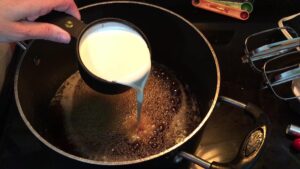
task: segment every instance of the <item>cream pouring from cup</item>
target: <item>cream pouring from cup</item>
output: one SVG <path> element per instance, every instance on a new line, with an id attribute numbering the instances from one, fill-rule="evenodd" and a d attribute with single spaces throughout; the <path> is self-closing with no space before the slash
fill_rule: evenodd
<path id="1" fill-rule="evenodd" d="M 138 27 L 131 23 L 122 19 L 116 18 L 103 18 L 92 22 L 87 25 L 81 21 L 71 16 L 63 16 L 57 25 L 63 28 L 76 38 L 77 42 L 76 48 L 77 52 L 78 68 L 82 78 L 89 86 L 97 91 L 108 94 L 118 94 L 130 88 L 135 88 L 137 95 L 137 121 L 139 121 L 142 107 L 144 90 L 151 68 L 151 52 L 147 38 L 144 34 Z"/>
<path id="2" fill-rule="evenodd" d="M 134 88 L 137 94 L 137 101 L 138 109 L 137 118 L 139 121 L 143 100 L 143 91 L 149 75 L 151 67 L 151 62 L 150 51 L 146 42 L 140 33 L 126 24 L 116 21 L 104 21 L 93 25 L 86 30 L 82 35 L 79 42 L 79 56 L 83 64 L 93 75 L 106 80 L 106 81 L 113 82 Z"/>

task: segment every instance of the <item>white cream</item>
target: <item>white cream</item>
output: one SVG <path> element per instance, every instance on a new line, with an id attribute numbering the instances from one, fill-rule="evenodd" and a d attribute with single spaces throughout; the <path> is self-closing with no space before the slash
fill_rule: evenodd
<path id="1" fill-rule="evenodd" d="M 143 90 L 150 72 L 151 66 L 151 62 L 150 51 L 147 44 L 142 36 L 138 32 L 126 25 L 118 22 L 105 22 L 103 23 L 97 24 L 88 29 L 83 35 L 79 44 L 79 52 L 82 62 L 88 70 L 96 76 L 111 82 L 114 82 L 135 88 L 137 92 L 138 112 L 137 116 L 139 120 L 141 110 L 141 106 L 143 101 Z"/>

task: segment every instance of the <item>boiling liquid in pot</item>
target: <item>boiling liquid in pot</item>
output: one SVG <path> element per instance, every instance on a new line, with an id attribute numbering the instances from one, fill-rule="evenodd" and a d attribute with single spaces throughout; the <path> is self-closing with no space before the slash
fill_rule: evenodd
<path id="1" fill-rule="evenodd" d="M 101 161 L 109 161 L 107 162 L 135 160 L 162 152 L 180 142 L 192 132 L 200 123 L 201 119 L 198 102 L 191 94 L 186 85 L 177 80 L 173 73 L 163 66 L 154 63 L 145 88 L 144 93 L 144 101 L 140 125 L 136 126 L 136 99 L 134 90 L 130 90 L 124 93 L 116 95 L 107 95 L 96 92 L 87 86 L 81 78 L 78 72 L 69 77 L 61 86 L 52 100 L 50 106 L 50 113 L 61 113 L 64 119 L 64 132 L 70 145 L 74 146 L 74 153 L 85 158 Z"/>

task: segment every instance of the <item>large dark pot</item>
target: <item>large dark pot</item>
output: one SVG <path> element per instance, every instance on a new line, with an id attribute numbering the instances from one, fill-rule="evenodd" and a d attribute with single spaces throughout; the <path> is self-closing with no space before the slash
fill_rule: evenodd
<path id="1" fill-rule="evenodd" d="M 180 161 L 181 157 L 189 159 L 207 168 L 239 168 L 249 164 L 256 159 L 264 143 L 267 131 L 266 127 L 264 114 L 257 108 L 250 104 L 246 105 L 224 97 L 221 99 L 244 109 L 251 114 L 257 121 L 257 128 L 251 132 L 242 145 L 240 152 L 235 160 L 227 164 L 209 163 L 182 151 L 183 145 L 188 142 L 197 135 L 211 114 L 216 104 L 218 98 L 220 87 L 220 72 L 217 58 L 210 44 L 202 33 L 184 18 L 173 12 L 157 6 L 139 2 L 132 2 L 123 1 L 119 2 L 108 2 L 95 4 L 84 7 L 80 9 L 83 22 L 89 23 L 100 18 L 106 18 L 110 17 L 123 19 L 132 23 L 142 30 L 148 39 L 152 49 L 152 60 L 166 66 L 176 72 L 176 73 L 181 80 L 188 84 L 192 92 L 201 104 L 201 112 L 202 120 L 197 126 L 184 140 L 160 153 L 136 160 L 127 161 L 109 162 L 101 160 L 95 160 L 87 158 L 84 154 L 73 154 L 74 147 L 69 146 L 68 141 L 63 130 L 64 124 L 64 119 L 58 115 L 56 119 L 50 116 L 47 111 L 50 101 L 61 84 L 72 74 L 78 70 L 77 64 L 75 47 L 76 41 L 75 39 L 68 45 L 39 40 L 35 40 L 29 44 L 19 64 L 15 78 L 15 97 L 18 109 L 23 120 L 32 133 L 42 142 L 51 149 L 63 155 L 73 159 L 87 163 L 110 166 L 142 163 L 167 156 L 169 161 L 173 161 L 170 157 Z M 56 23 L 55 18 L 50 21 Z"/>

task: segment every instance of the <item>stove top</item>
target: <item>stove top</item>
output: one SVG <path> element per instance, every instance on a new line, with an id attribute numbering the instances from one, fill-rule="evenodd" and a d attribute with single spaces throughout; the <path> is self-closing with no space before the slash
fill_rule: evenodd
<path id="1" fill-rule="evenodd" d="M 159 2 L 148 1 L 168 8 L 180 14 L 192 22 L 198 29 L 202 31 L 211 43 L 216 52 L 219 60 L 221 71 L 221 95 L 227 96 L 245 103 L 250 102 L 255 104 L 261 108 L 269 117 L 271 122 L 271 135 L 266 146 L 264 151 L 253 167 L 255 169 L 280 169 L 285 168 L 292 169 L 296 169 L 300 168 L 300 154 L 290 148 L 293 139 L 286 136 L 285 131 L 286 127 L 290 124 L 300 125 L 300 112 L 299 114 L 291 109 L 289 103 L 279 100 L 268 90 L 260 90 L 261 82 L 261 75 L 254 72 L 248 65 L 242 64 L 241 59 L 244 49 L 244 39 L 249 35 L 256 32 L 277 26 L 277 21 L 282 17 L 291 15 L 300 11 L 300 3 L 295 0 L 276 1 L 272 0 L 256 1 L 254 5 L 254 11 L 251 15 L 249 21 L 241 21 L 192 7 L 190 1 L 171 0 L 164 0 Z M 18 58 L 22 51 L 17 49 L 6 80 L 5 89 L 2 93 L 0 103 L 0 168 L 9 169 L 24 169 L 41 168 L 50 169 L 71 168 L 75 169 L 84 168 L 102 168 L 95 165 L 89 165 L 66 158 L 52 151 L 36 139 L 24 124 L 19 115 L 14 104 L 12 84 L 13 76 Z M 226 162 L 232 160 L 235 156 L 242 141 L 248 133 L 253 125 L 251 118 L 237 109 L 222 104 L 216 107 L 213 113 L 203 131 L 202 139 L 199 141 L 198 148 L 195 154 L 209 161 Z M 179 165 L 180 168 L 200 168 L 187 162 Z M 81 6 L 97 1 L 92 0 L 88 2 L 84 1 L 77 1 L 78 5 Z"/>

